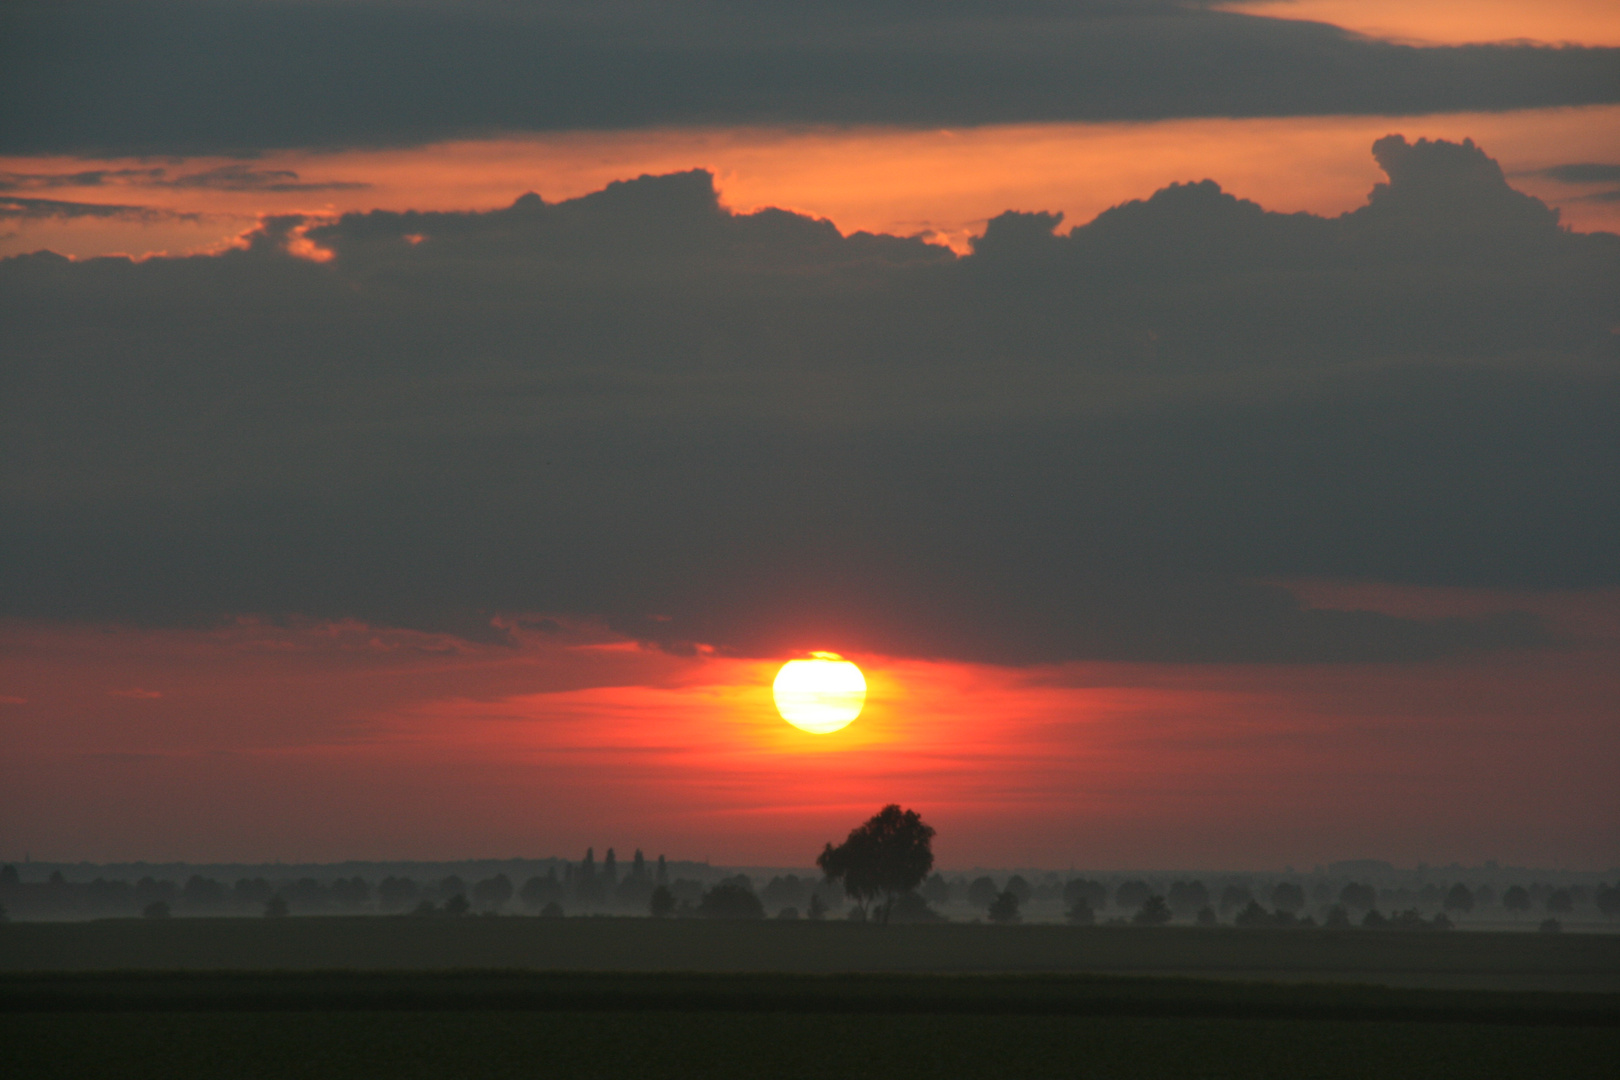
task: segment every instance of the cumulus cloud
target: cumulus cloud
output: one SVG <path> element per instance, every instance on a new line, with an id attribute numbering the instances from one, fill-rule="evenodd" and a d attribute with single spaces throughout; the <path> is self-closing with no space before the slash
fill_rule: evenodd
<path id="1" fill-rule="evenodd" d="M 437 628 L 486 624 L 495 612 L 576 612 L 676 650 L 700 641 L 749 655 L 813 647 L 1020 662 L 1074 658 L 1289 661 L 1402 659 L 1546 641 L 1530 616 L 1431 620 L 1306 607 L 1267 580 L 1308 577 L 1487 586 L 1592 587 L 1620 582 L 1612 525 L 1619 517 L 1620 236 L 1566 232 L 1546 206 L 1514 190 L 1478 146 L 1393 137 L 1374 148 L 1389 177 L 1360 209 L 1337 218 L 1270 213 L 1207 182 L 1176 185 L 1066 230 L 1055 214 L 998 216 L 967 257 L 915 239 L 854 233 L 784 211 L 727 212 L 703 172 L 640 178 L 561 204 L 527 196 L 490 213 L 367 212 L 328 222 L 277 218 L 244 249 L 197 257 L 73 262 L 46 253 L 0 261 L 6 464 L 0 476 L 0 595 L 9 614 L 171 620 L 244 612 L 345 616 Z"/>
<path id="2" fill-rule="evenodd" d="M 1330 114 L 1400 114 L 1583 104 L 1620 101 L 1620 49 L 1514 45 L 1419 47 L 1372 40 L 1319 24 L 1255 17 L 1165 0 L 965 0 L 937 3 L 774 0 L 550 0 L 529 4 L 339 0 L 51 0 L 0 8 L 0 152 L 207 152 L 275 147 L 418 143 L 486 132 L 626 128 L 661 125 L 814 123 L 952 126 L 1008 122 Z"/>

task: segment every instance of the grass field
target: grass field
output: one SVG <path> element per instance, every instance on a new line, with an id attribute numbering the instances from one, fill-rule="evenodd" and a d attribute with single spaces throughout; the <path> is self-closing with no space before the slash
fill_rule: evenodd
<path id="1" fill-rule="evenodd" d="M 1620 1060 L 1620 998 L 1614 937 L 973 926 L 914 927 L 593 919 L 312 919 L 179 920 L 0 925 L 0 1053 L 7 1077 L 257 1078 L 363 1077 L 792 1078 L 1226 1078 L 1609 1078 Z"/>
<path id="2" fill-rule="evenodd" d="M 834 922 L 721 922 L 702 920 L 483 918 L 443 919 L 310 917 L 282 919 L 190 919 L 0 924 L 0 971 L 409 969 L 512 968 L 559 971 L 830 972 L 1086 972 L 1281 981 L 1344 982 L 1432 988 L 1620 992 L 1620 935 L 1445 933 L 1301 930 L 967 925 L 879 926 Z"/>

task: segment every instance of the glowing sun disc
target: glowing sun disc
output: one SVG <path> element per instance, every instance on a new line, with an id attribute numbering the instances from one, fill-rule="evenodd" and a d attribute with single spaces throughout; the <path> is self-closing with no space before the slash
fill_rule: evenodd
<path id="1" fill-rule="evenodd" d="M 867 689 L 864 677 L 857 666 L 834 653 L 812 652 L 812 659 L 790 661 L 781 668 L 773 683 L 773 694 L 778 711 L 785 720 L 804 731 L 816 734 L 828 734 L 842 729 L 859 716 L 863 708 Z"/>

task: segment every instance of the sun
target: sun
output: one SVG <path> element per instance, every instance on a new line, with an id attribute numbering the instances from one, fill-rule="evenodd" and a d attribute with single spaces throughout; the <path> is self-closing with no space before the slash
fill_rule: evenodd
<path id="1" fill-rule="evenodd" d="M 843 660 L 837 653 L 813 652 L 810 659 L 794 660 L 784 664 L 774 680 L 773 693 L 778 711 L 785 720 L 804 731 L 816 734 L 828 734 L 842 729 L 859 716 L 864 706 L 867 688 L 864 677 L 856 664 Z"/>

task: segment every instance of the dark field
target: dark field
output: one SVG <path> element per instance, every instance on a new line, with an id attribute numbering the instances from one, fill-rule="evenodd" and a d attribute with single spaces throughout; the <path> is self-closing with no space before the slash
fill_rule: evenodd
<path id="1" fill-rule="evenodd" d="M 843 922 L 741 922 L 633 919 L 295 917 L 284 919 L 190 919 L 0 924 L 0 971 L 173 970 L 365 970 L 522 969 L 556 971 L 830 972 L 1077 972 L 1470 989 L 1620 992 L 1620 935 L 1106 927 L 946 925 L 873 926 Z"/>
<path id="2" fill-rule="evenodd" d="M 1619 940 L 1609 935 L 1444 934 L 974 926 L 917 927 L 633 920 L 279 919 L 0 925 L 0 1037 L 8 1077 L 507 1077 L 930 1077 L 1267 1078 L 1612 1077 L 1620 1054 Z M 1204 978 L 1163 978 L 1169 970 L 1196 972 Z"/>

